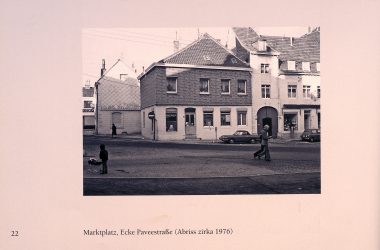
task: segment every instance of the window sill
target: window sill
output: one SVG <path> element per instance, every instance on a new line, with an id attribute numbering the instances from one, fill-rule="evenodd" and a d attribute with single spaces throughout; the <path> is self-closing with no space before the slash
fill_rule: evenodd
<path id="1" fill-rule="evenodd" d="M 230 93 L 221 93 L 221 95 L 230 95 Z"/>
<path id="2" fill-rule="evenodd" d="M 206 93 L 205 91 L 204 93 L 202 92 L 201 91 L 200 95 L 210 95 L 210 93 L 208 92 Z"/>
<path id="3" fill-rule="evenodd" d="M 247 94 L 245 93 L 239 93 L 236 95 L 241 96 L 247 96 Z"/>
<path id="4" fill-rule="evenodd" d="M 177 92 L 165 92 L 168 94 L 177 94 Z"/>

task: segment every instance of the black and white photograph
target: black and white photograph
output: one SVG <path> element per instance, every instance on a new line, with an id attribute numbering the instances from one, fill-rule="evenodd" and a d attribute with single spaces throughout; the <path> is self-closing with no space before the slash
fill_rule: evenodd
<path id="1" fill-rule="evenodd" d="M 0 9 L 0 56 L 1 60 L 0 121 L 0 249 L 13 250 L 110 249 L 157 250 L 380 250 L 380 218 L 380 117 L 379 50 L 380 38 L 379 17 L 380 1 L 308 1 L 202 0 L 184 1 L 166 0 L 154 1 L 144 0 L 17 1 L 3 0 Z"/>
<path id="2" fill-rule="evenodd" d="M 321 194 L 321 87 L 320 56 L 320 26 L 280 27 L 262 27 L 242 26 L 235 27 L 149 28 L 92 28 L 82 29 L 82 91 L 83 150 L 83 196 L 120 195 L 206 195 L 265 194 Z"/>

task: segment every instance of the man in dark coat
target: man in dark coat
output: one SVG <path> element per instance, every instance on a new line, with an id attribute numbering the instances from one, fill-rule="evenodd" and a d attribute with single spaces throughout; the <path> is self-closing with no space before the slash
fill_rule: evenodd
<path id="1" fill-rule="evenodd" d="M 116 128 L 115 124 L 112 124 L 112 138 L 115 134 L 116 137 Z"/>
<path id="2" fill-rule="evenodd" d="M 99 157 L 102 161 L 102 169 L 101 174 L 107 174 L 108 172 L 108 168 L 107 164 L 108 158 L 108 152 L 105 148 L 105 145 L 103 144 L 100 145 L 100 150 Z"/>
<path id="3" fill-rule="evenodd" d="M 261 148 L 257 151 L 254 154 L 254 158 L 256 158 L 260 159 L 261 157 L 261 156 L 265 155 L 265 159 L 266 161 L 270 161 L 270 154 L 268 144 L 268 139 L 272 138 L 272 137 L 268 135 L 269 127 L 269 125 L 265 125 L 263 129 L 262 129 L 260 133 L 261 143 Z"/>

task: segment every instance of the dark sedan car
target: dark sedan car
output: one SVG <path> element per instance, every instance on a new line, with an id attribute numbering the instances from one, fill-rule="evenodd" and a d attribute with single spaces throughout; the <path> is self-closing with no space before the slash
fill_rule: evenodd
<path id="1" fill-rule="evenodd" d="M 301 140 L 306 141 L 312 142 L 316 141 L 320 141 L 320 130 L 318 129 L 307 129 L 302 133 L 301 138 Z"/>
<path id="2" fill-rule="evenodd" d="M 232 144 L 236 142 L 237 143 L 255 143 L 260 142 L 260 137 L 257 135 L 253 135 L 248 132 L 249 131 L 243 130 L 238 130 L 232 135 L 222 135 L 219 139 L 224 142 L 226 143 L 230 143 Z"/>

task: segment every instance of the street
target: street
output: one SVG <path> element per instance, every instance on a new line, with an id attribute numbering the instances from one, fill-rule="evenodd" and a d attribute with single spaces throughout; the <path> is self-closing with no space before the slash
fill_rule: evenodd
<path id="1" fill-rule="evenodd" d="M 253 152 L 260 148 L 260 144 L 227 144 L 197 141 L 193 142 L 180 141 L 176 142 L 165 142 L 145 140 L 132 137 L 124 137 L 114 138 L 102 136 L 84 136 L 84 148 L 85 154 L 83 158 L 84 195 L 205 195 L 230 194 L 320 194 L 320 143 L 311 143 L 295 141 L 278 142 L 274 141 L 270 146 L 272 161 L 268 162 L 263 160 L 253 159 Z M 100 143 L 105 144 L 109 154 L 108 175 L 100 175 L 101 166 L 90 166 L 87 162 L 90 157 L 98 158 Z"/>

